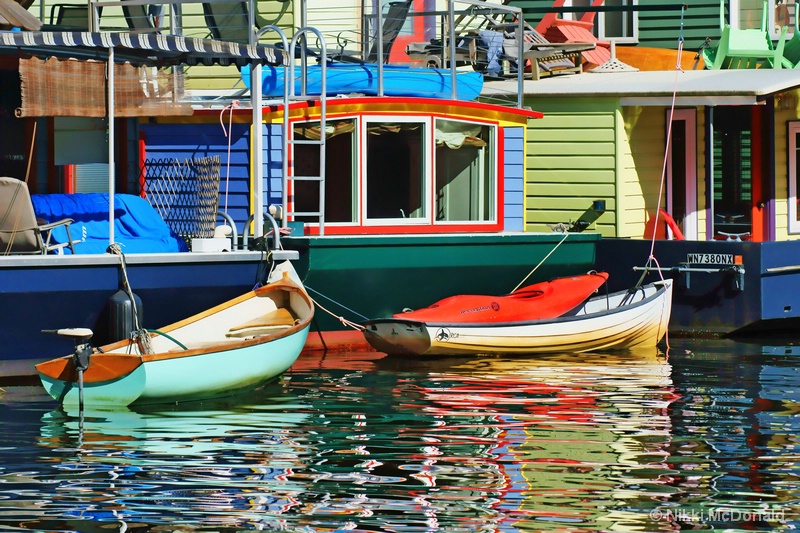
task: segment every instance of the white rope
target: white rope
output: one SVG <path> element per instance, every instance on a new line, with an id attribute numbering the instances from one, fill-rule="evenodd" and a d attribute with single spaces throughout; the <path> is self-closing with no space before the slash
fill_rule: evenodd
<path id="1" fill-rule="evenodd" d="M 321 305 L 315 300 L 312 297 L 312 302 L 319 308 L 333 317 L 337 319 L 344 325 L 360 331 L 367 329 L 361 325 L 344 318 L 344 317 L 336 315 Z"/>
<path id="2" fill-rule="evenodd" d="M 565 233 L 563 238 L 559 242 L 528 274 L 511 292 L 516 291 L 519 287 L 523 285 L 528 278 L 545 262 L 568 237 L 570 233 Z"/>
<path id="3" fill-rule="evenodd" d="M 228 139 L 226 170 L 224 208 L 224 213 L 228 213 L 228 200 L 229 178 L 231 151 L 231 143 L 232 123 L 233 109 L 239 106 L 239 100 L 234 100 L 228 105 L 224 107 L 220 113 L 220 122 L 224 136 Z M 229 111 L 229 125 L 227 131 L 223 121 L 224 114 L 226 110 Z"/>

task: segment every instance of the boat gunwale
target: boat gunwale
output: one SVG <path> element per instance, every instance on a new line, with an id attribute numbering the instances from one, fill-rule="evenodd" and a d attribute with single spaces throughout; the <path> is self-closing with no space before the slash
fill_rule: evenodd
<path id="1" fill-rule="evenodd" d="M 183 350 L 179 349 L 148 354 L 125 353 L 112 351 L 126 347 L 133 347 L 135 343 L 132 339 L 125 339 L 95 348 L 91 357 L 112 356 L 116 358 L 132 358 L 137 360 L 138 364 L 131 368 L 127 372 L 108 378 L 108 373 L 104 374 L 104 379 L 93 379 L 91 368 L 86 371 L 84 378 L 86 383 L 105 383 L 124 378 L 144 363 L 164 361 L 207 355 L 250 347 L 275 341 L 291 336 L 309 328 L 314 315 L 314 304 L 309 295 L 291 279 L 282 279 L 256 289 L 209 309 L 150 333 L 153 337 L 208 318 L 219 312 L 265 293 L 281 292 L 299 294 L 312 312 L 291 326 L 266 334 L 240 339 L 211 341 L 205 346 Z M 73 373 L 75 368 L 67 369 L 74 357 L 70 354 L 37 365 L 37 370 L 40 365 L 47 365 L 57 361 L 63 362 L 63 371 L 68 370 Z M 65 378 L 44 373 L 48 377 L 64 381 L 74 382 L 78 379 Z"/>
<path id="2" fill-rule="evenodd" d="M 654 293 L 643 299 L 627 305 L 581 315 L 571 315 L 552 318 L 525 321 L 503 322 L 461 322 L 457 323 L 439 322 L 427 322 L 398 318 L 372 319 L 361 323 L 366 326 L 373 324 L 398 323 L 429 328 L 444 327 L 456 329 L 471 328 L 509 328 L 525 326 L 537 326 L 561 323 L 566 323 L 604 317 L 650 304 L 668 290 L 668 286 L 673 280 L 659 280 L 646 285 L 642 288 L 651 286 L 655 287 L 659 285 Z M 581 307 L 592 302 L 625 294 L 631 289 L 625 289 L 605 295 L 598 295 L 587 300 Z"/>

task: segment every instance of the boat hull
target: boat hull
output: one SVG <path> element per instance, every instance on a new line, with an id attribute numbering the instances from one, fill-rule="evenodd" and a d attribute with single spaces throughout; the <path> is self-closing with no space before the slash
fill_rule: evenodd
<path id="1" fill-rule="evenodd" d="M 72 355 L 45 362 L 35 366 L 49 395 L 64 405 L 121 406 L 198 400 L 226 396 L 264 384 L 280 376 L 294 364 L 303 349 L 314 314 L 314 306 L 290 264 L 286 262 L 275 266 L 268 285 L 254 290 L 198 314 L 148 333 L 147 350 L 138 342 L 125 340 L 93 350 L 85 370 L 79 371 Z"/>
<path id="2" fill-rule="evenodd" d="M 172 402 L 193 401 L 232 395 L 267 383 L 279 377 L 292 366 L 303 349 L 309 329 L 308 325 L 298 333 L 266 343 L 234 350 L 174 359 L 152 361 L 141 364 L 131 373 L 121 378 L 108 381 L 84 384 L 84 404 L 94 406 L 116 405 L 122 406 Z M 42 375 L 41 379 L 47 393 L 65 406 L 77 406 L 79 402 L 79 388 L 76 382 L 55 379 Z"/>
<path id="3" fill-rule="evenodd" d="M 594 268 L 595 243 L 601 238 L 596 234 L 574 234 L 561 244 L 563 233 L 506 233 L 502 234 L 480 234 L 293 237 L 282 238 L 283 245 L 300 253 L 300 260 L 293 262 L 304 284 L 311 294 L 328 312 L 317 313 L 315 326 L 321 333 L 312 332 L 309 339 L 315 348 L 321 344 L 327 347 L 345 346 L 349 349 L 367 346 L 361 333 L 343 324 L 337 317 L 357 322 L 377 317 L 390 317 L 406 308 L 420 309 L 435 301 L 457 294 L 503 294 L 511 291 L 530 274 L 525 284 L 584 273 Z"/>
<path id="4" fill-rule="evenodd" d="M 67 327 L 85 327 L 94 330 L 97 344 L 104 344 L 118 340 L 112 336 L 112 317 L 109 313 L 108 302 L 121 285 L 120 260 L 118 256 L 102 254 L 66 256 L 0 256 L 0 309 L 8 310 L 0 327 L 0 378 L 13 378 L 35 376 L 35 364 L 68 353 L 73 347 L 72 342 L 54 335 L 43 334 L 42 330 L 51 330 Z M 126 254 L 126 268 L 132 290 L 141 299 L 142 327 L 153 329 L 200 312 L 235 297 L 252 288 L 263 265 L 263 254 L 256 252 L 221 253 Z"/>
<path id="5" fill-rule="evenodd" d="M 710 337 L 776 333 L 782 331 L 795 331 L 800 325 L 800 241 L 773 242 L 657 240 L 652 251 L 665 276 L 674 279 L 673 304 L 670 333 L 683 336 Z M 612 291 L 630 286 L 642 277 L 642 272 L 633 270 L 633 265 L 619 261 L 619 257 L 640 258 L 650 257 L 650 240 L 605 238 L 597 243 L 597 268 L 609 272 L 609 284 Z M 651 272 L 645 277 L 646 282 L 657 279 L 659 273 Z M 637 266 L 645 267 L 644 261 Z"/>
<path id="6" fill-rule="evenodd" d="M 616 350 L 656 346 L 666 334 L 670 317 L 672 289 L 672 280 L 648 285 L 633 293 L 633 303 L 619 305 L 629 291 L 591 298 L 577 314 L 550 319 L 498 324 L 423 323 L 396 319 L 372 320 L 365 323 L 364 337 L 378 350 L 395 355 L 412 355 L 416 356 L 522 354 Z"/>

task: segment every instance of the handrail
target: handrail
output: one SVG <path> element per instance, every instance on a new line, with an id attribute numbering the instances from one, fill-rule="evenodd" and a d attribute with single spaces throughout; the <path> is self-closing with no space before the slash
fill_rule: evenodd
<path id="1" fill-rule="evenodd" d="M 560 14 L 567 13 L 600 12 L 617 12 L 640 11 L 663 11 L 680 10 L 688 8 L 687 4 L 679 3 L 674 4 L 634 5 L 621 5 L 617 6 L 611 5 L 589 6 L 573 6 L 551 7 L 532 7 L 523 9 L 523 13 L 556 13 Z"/>
<path id="2" fill-rule="evenodd" d="M 273 250 L 279 250 L 281 246 L 280 243 L 280 235 L 279 226 L 276 220 L 268 212 L 264 212 L 263 217 L 264 221 L 268 221 L 272 227 L 273 235 Z M 248 249 L 249 236 L 250 232 L 249 228 L 254 219 L 254 215 L 251 214 L 248 218 L 245 224 L 242 239 L 244 250 Z"/>
<path id="3" fill-rule="evenodd" d="M 231 250 L 235 250 L 237 246 L 238 242 L 238 234 L 233 218 L 227 213 L 217 211 L 217 217 L 222 217 L 228 224 L 232 228 L 231 239 Z"/>

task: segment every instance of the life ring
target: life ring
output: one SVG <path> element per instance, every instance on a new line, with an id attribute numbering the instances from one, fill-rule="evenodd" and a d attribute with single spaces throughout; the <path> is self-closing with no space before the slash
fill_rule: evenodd
<path id="1" fill-rule="evenodd" d="M 670 238 L 676 240 L 686 240 L 680 228 L 674 219 L 665 211 L 660 207 L 658 211 L 658 216 L 651 216 L 646 224 L 644 234 L 644 239 L 652 239 L 655 231 L 655 238 L 663 240 Z M 670 229 L 671 237 L 668 237 L 667 228 Z M 657 229 L 655 226 L 657 218 L 659 222 Z"/>

